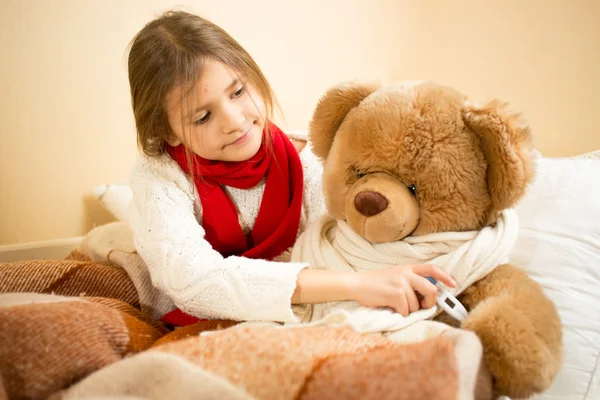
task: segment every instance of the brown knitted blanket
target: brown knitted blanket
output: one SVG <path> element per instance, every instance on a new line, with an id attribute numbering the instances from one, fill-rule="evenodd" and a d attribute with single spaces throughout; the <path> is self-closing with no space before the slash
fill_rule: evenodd
<path id="1" fill-rule="evenodd" d="M 480 341 L 471 333 L 452 328 L 437 338 L 413 344 L 399 344 L 379 335 L 358 333 L 351 330 L 331 327 L 306 327 L 284 328 L 271 324 L 249 326 L 230 321 L 208 321 L 172 331 L 151 318 L 129 273 L 120 265 L 95 262 L 81 252 L 75 252 L 66 260 L 17 262 L 0 265 L 0 399 L 70 399 L 131 397 L 147 399 L 403 399 L 456 399 L 489 398 L 489 380 L 480 367 L 482 354 Z"/>

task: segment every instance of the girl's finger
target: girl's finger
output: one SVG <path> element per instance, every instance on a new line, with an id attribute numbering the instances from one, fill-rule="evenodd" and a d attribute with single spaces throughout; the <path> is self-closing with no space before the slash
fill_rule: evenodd
<path id="1" fill-rule="evenodd" d="M 437 289 L 435 285 L 425 278 L 416 274 L 409 277 L 409 281 L 414 290 L 415 290 L 423 297 L 421 301 L 421 308 L 428 308 L 432 307 L 436 304 L 437 298 Z"/>
<path id="2" fill-rule="evenodd" d="M 404 288 L 406 296 L 409 314 L 410 313 L 420 310 L 420 304 L 418 300 L 414 289 L 408 280 L 407 280 Z"/>
<path id="3" fill-rule="evenodd" d="M 443 283 L 449 287 L 454 288 L 456 287 L 456 283 L 451 276 L 437 266 L 430 264 L 418 264 L 413 267 L 413 271 L 419 275 L 425 277 L 430 276 Z"/>
<path id="4" fill-rule="evenodd" d="M 409 312 L 407 300 L 406 296 L 405 291 L 401 289 L 396 292 L 391 306 L 395 311 L 403 316 L 408 316 Z"/>

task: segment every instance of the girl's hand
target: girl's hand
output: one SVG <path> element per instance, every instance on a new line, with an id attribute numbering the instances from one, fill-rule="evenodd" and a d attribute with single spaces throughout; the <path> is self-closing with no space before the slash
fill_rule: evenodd
<path id="1" fill-rule="evenodd" d="M 452 288 L 456 287 L 454 280 L 445 272 L 436 266 L 428 264 L 414 264 L 412 265 L 400 265 L 380 270 L 356 273 L 351 288 L 351 298 L 366 307 L 389 307 L 404 316 L 423 308 L 429 308 L 436 304 L 437 296 L 437 287 L 424 277 L 430 276 Z M 417 292 L 423 297 L 420 301 L 417 297 Z"/>

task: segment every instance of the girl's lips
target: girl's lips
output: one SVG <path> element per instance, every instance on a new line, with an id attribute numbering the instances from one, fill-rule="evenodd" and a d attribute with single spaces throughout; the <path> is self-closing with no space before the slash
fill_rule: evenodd
<path id="1" fill-rule="evenodd" d="M 246 139 L 249 137 L 249 134 L 251 130 L 251 128 L 250 128 L 239 138 L 233 142 L 226 146 L 230 146 L 242 143 Z"/>

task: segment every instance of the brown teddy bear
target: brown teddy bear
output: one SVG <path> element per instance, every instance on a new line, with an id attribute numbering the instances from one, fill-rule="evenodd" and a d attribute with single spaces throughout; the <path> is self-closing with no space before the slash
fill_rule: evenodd
<path id="1" fill-rule="evenodd" d="M 530 131 L 517 114 L 508 113 L 505 104 L 497 101 L 481 106 L 471 105 L 466 96 L 451 88 L 432 83 L 393 84 L 382 87 L 352 82 L 331 88 L 318 103 L 310 125 L 309 136 L 314 153 L 324 161 L 323 186 L 329 216 L 346 224 L 355 233 L 373 246 L 401 241 L 416 243 L 421 238 L 451 232 L 478 232 L 496 229 L 503 217 L 523 196 L 534 174 L 534 169 Z M 459 327 L 475 332 L 483 344 L 485 365 L 491 376 L 496 395 L 524 398 L 547 389 L 562 366 L 562 327 L 556 308 L 538 285 L 516 266 L 499 262 L 476 280 L 463 279 L 456 294 L 469 313 Z M 453 320 L 442 314 L 436 318 L 445 322 Z M 458 282 L 462 279 L 453 271 L 449 271 Z"/>

